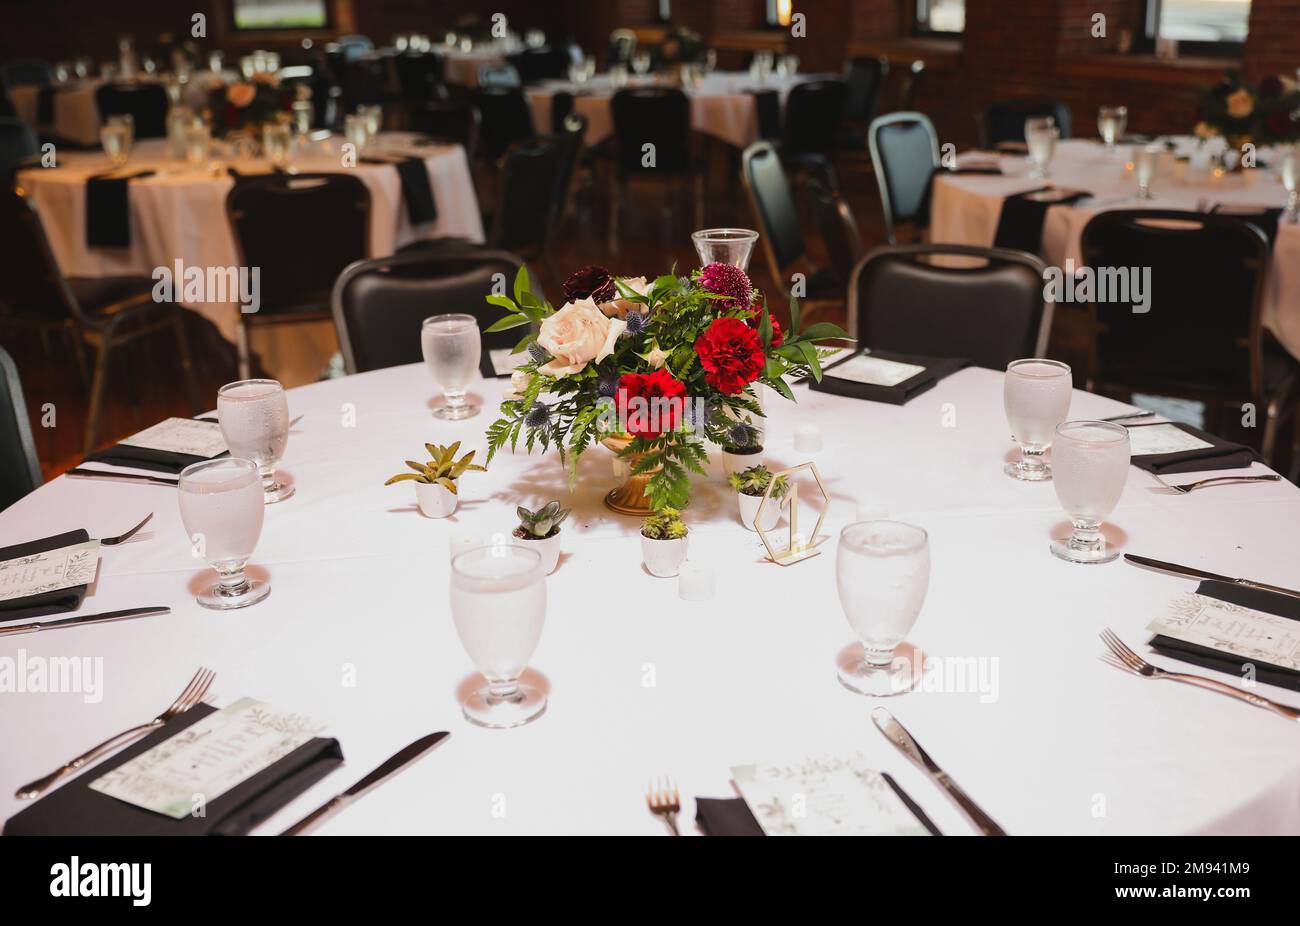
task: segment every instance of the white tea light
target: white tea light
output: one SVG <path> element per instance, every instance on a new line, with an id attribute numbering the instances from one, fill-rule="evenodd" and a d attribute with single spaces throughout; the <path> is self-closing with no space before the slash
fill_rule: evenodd
<path id="1" fill-rule="evenodd" d="M 816 424 L 806 423 L 795 426 L 794 431 L 794 449 L 801 453 L 818 453 L 823 447 L 822 435 L 820 429 Z"/>
<path id="2" fill-rule="evenodd" d="M 712 599 L 716 593 L 716 575 L 714 571 L 706 566 L 687 561 L 682 564 L 679 571 L 679 597 L 688 601 L 706 601 Z"/>

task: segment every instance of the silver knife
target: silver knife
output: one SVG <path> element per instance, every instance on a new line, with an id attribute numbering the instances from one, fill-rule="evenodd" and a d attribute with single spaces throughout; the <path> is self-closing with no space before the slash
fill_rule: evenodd
<path id="1" fill-rule="evenodd" d="M 1240 586 L 1282 594 L 1292 597 L 1300 598 L 1300 591 L 1241 578 L 1234 578 L 1190 567 L 1126 553 L 1125 559 L 1135 564 L 1184 576 L 1217 581 Z"/>
<path id="2" fill-rule="evenodd" d="M 132 473 L 121 473 L 101 470 L 74 468 L 66 471 L 64 475 L 74 478 L 98 478 L 132 480 L 177 487 L 179 483 L 179 479 L 171 479 Z"/>
<path id="3" fill-rule="evenodd" d="M 333 815 L 435 747 L 450 735 L 448 731 L 440 731 L 428 735 L 406 746 L 341 794 L 337 795 L 280 834 L 286 836 L 302 835 Z"/>
<path id="4" fill-rule="evenodd" d="M 155 606 L 75 616 L 51 621 L 38 621 L 8 626 L 0 627 L 0 635 L 18 634 L 83 625 L 112 622 L 141 617 L 169 614 L 171 608 L 163 606 Z"/>
<path id="5" fill-rule="evenodd" d="M 908 758 L 946 791 L 949 796 L 985 836 L 1005 836 L 1006 832 L 974 802 L 956 783 L 952 778 L 937 765 L 898 721 L 885 708 L 876 708 L 872 713 L 873 722 L 886 738 Z"/>

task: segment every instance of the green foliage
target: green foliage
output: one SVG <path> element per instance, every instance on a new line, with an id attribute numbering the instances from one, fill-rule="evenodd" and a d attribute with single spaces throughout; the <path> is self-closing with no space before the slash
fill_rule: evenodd
<path id="1" fill-rule="evenodd" d="M 728 476 L 728 483 L 739 493 L 751 496 L 763 496 L 773 479 L 773 474 L 764 465 L 760 464 Z M 782 498 L 788 490 L 788 484 L 785 476 L 781 476 L 776 479 L 771 495 L 774 498 Z"/>
<path id="2" fill-rule="evenodd" d="M 553 500 L 534 512 L 522 506 L 517 507 L 517 514 L 521 523 L 515 533 L 522 538 L 545 539 L 559 530 L 561 524 L 570 513 L 570 509 L 562 509 L 558 500 Z"/>
<path id="3" fill-rule="evenodd" d="M 684 538 L 688 533 L 688 528 L 680 517 L 680 513 L 675 507 L 664 507 L 644 519 L 641 531 L 643 535 L 650 539 L 659 540 Z"/>
<path id="4" fill-rule="evenodd" d="M 439 484 L 454 494 L 458 492 L 457 481 L 465 472 L 474 471 L 485 472 L 487 467 L 473 463 L 476 451 L 471 451 L 458 460 L 454 457 L 462 443 L 458 441 L 448 447 L 426 443 L 425 447 L 430 457 L 430 461 L 424 464 L 409 460 L 405 461 L 407 465 L 413 472 L 404 472 L 393 476 L 386 481 L 384 485 L 391 485 L 400 481 L 413 481 L 424 484 Z"/>

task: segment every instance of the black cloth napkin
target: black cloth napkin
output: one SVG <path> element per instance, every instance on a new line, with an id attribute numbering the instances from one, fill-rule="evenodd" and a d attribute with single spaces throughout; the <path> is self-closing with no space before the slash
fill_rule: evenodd
<path id="1" fill-rule="evenodd" d="M 51 85 L 43 85 L 38 89 L 37 98 L 37 108 L 36 121 L 38 126 L 51 126 L 54 121 L 54 98 L 55 88 Z"/>
<path id="2" fill-rule="evenodd" d="M 178 820 L 133 805 L 90 789 L 89 784 L 105 773 L 142 754 L 217 709 L 201 703 L 108 760 L 89 769 L 10 818 L 4 826 L 4 835 L 63 836 L 160 836 L 245 835 L 344 762 L 341 747 L 336 739 L 315 738 L 208 803 L 205 817 L 187 816 Z"/>
<path id="3" fill-rule="evenodd" d="M 0 601 L 0 622 L 29 620 L 48 615 L 73 611 L 80 607 L 87 592 L 87 584 L 18 598 Z M 0 548 L 0 562 L 46 552 L 88 541 L 90 536 L 86 530 L 80 529 L 41 539 Z"/>
<path id="4" fill-rule="evenodd" d="M 426 163 L 422 158 L 414 156 L 395 156 L 391 158 L 371 157 L 361 158 L 363 163 L 393 166 L 397 169 L 401 184 L 402 195 L 411 225 L 417 225 L 433 221 L 437 218 L 438 214 Z"/>
<path id="5" fill-rule="evenodd" d="M 1171 422 L 1172 426 L 1214 445 L 1207 448 L 1162 454 L 1133 455 L 1131 459 L 1132 465 L 1157 475 L 1244 468 L 1256 461 L 1262 462 L 1262 457 L 1250 447 L 1228 441 L 1185 424 Z M 1130 430 L 1158 425 L 1132 425 Z"/>
<path id="6" fill-rule="evenodd" d="M 86 241 L 88 247 L 129 247 L 131 243 L 129 197 L 129 182 L 134 179 L 152 176 L 154 171 L 146 170 L 123 176 L 96 175 L 89 178 L 86 183 Z"/>
<path id="7" fill-rule="evenodd" d="M 1245 677 L 1247 666 L 1253 667 L 1254 676 L 1258 681 L 1300 691 L 1300 672 L 1284 667 L 1274 666 L 1254 660 L 1248 660 L 1210 648 L 1157 634 L 1150 641 L 1149 646 L 1163 655 L 1199 666 L 1235 675 L 1239 678 Z M 1300 622 L 1300 599 L 1282 594 L 1216 581 L 1208 580 L 1200 583 L 1196 593 L 1225 602 L 1276 615 Z"/>
<path id="8" fill-rule="evenodd" d="M 118 444 L 87 456 L 86 461 L 174 474 L 178 474 L 186 467 L 192 464 L 229 455 L 228 449 L 213 457 L 207 457 L 125 444 Z M 195 420 L 216 421 L 215 417 Z"/>
<path id="9" fill-rule="evenodd" d="M 764 836 L 763 830 L 742 798 L 715 799 L 711 798 L 697 798 L 697 825 L 706 836 Z M 910 811 L 932 836 L 943 835 L 926 814 L 888 773 L 882 773 L 882 777 Z"/>
<path id="10" fill-rule="evenodd" d="M 810 378 L 807 383 L 811 389 L 859 399 L 897 405 L 902 405 L 930 389 L 942 379 L 970 365 L 970 361 L 963 358 L 944 358 L 905 354 L 888 351 L 874 350 L 869 352 L 869 356 L 891 361 L 922 366 L 923 370 L 910 378 L 892 386 L 876 385 L 836 378 L 833 374 L 835 367 L 867 352 L 858 352 L 835 362 L 825 369 L 820 383 Z"/>
<path id="11" fill-rule="evenodd" d="M 1045 187 L 1040 189 L 1027 191 L 1007 197 L 1003 202 L 993 246 L 1025 251 L 1034 254 L 1039 254 L 1043 227 L 1047 211 L 1053 205 L 1072 205 L 1092 194 L 1080 191 L 1049 202 L 1029 198 L 1052 188 Z"/>

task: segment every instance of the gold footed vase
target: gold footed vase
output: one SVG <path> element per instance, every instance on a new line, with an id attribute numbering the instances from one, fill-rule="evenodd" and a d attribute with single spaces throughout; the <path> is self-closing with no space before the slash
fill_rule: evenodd
<path id="1" fill-rule="evenodd" d="M 651 502 L 645 491 L 648 482 L 655 470 L 633 475 L 631 471 L 644 458 L 644 454 L 637 454 L 621 458 L 628 467 L 629 474 L 624 483 L 606 494 L 604 500 L 605 506 L 617 513 L 645 518 L 652 513 Z M 632 436 L 625 434 L 604 437 L 601 443 L 617 456 L 632 442 Z"/>

